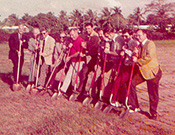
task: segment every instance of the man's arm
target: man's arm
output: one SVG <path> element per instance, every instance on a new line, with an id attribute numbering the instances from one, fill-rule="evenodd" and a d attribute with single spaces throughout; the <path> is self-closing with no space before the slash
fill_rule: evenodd
<path id="1" fill-rule="evenodd" d="M 155 54 L 156 56 L 156 47 L 153 41 L 149 41 L 150 43 L 149 42 L 146 49 L 145 47 L 146 51 L 145 49 L 146 53 L 146 55 L 138 59 L 138 63 L 140 66 L 148 64 L 155 56 L 156 58 Z"/>

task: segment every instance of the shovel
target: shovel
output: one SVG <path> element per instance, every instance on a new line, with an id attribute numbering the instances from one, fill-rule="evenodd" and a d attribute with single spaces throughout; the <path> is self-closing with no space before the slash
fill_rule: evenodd
<path id="1" fill-rule="evenodd" d="M 94 73 L 91 83 L 89 91 L 90 92 L 89 97 L 85 98 L 84 102 L 83 100 L 83 105 L 87 106 L 89 104 L 93 101 L 93 97 L 92 99 L 91 95 L 93 87 L 95 81 L 98 68 L 99 64 L 99 56 L 97 56 L 96 66 L 97 64 L 97 66 L 94 72 Z"/>
<path id="2" fill-rule="evenodd" d="M 100 93 L 100 99 L 95 105 L 96 110 L 97 109 L 101 109 L 102 107 L 102 100 L 101 102 L 102 95 L 103 90 L 102 92 L 103 89 L 103 86 L 104 76 L 106 65 L 107 55 L 105 52 L 105 54 L 104 58 L 105 56 L 104 60 L 103 69 L 101 79 Z"/>
<path id="3" fill-rule="evenodd" d="M 21 53 L 20 55 L 21 51 L 21 47 L 23 42 L 24 41 L 20 40 L 19 50 L 18 57 L 18 62 L 17 75 L 17 79 L 16 83 L 14 83 L 12 87 L 13 91 L 17 91 L 21 90 L 22 87 L 21 86 L 19 83 L 19 75 L 20 65 Z"/>
<path id="4" fill-rule="evenodd" d="M 53 69 L 50 75 L 45 87 L 47 89 L 41 94 L 43 95 L 47 92 L 48 88 L 50 82 L 57 67 L 60 63 L 61 59 L 63 56 L 63 48 L 62 50 L 59 57 L 56 61 L 54 65 Z"/>
<path id="5" fill-rule="evenodd" d="M 35 52 L 33 62 L 34 60 L 32 72 L 32 77 L 33 77 L 35 72 L 36 58 L 37 52 Z M 26 89 L 26 91 L 30 93 L 31 89 L 35 86 L 33 85 L 28 85 Z"/>
<path id="6" fill-rule="evenodd" d="M 61 84 L 65 70 L 68 60 L 67 62 L 67 58 L 69 55 L 71 48 L 69 48 L 67 56 L 65 62 L 61 76 L 61 78 L 60 78 L 57 91 L 52 95 L 51 100 L 56 100 L 59 95 L 61 94 L 60 91 Z"/>
<path id="7" fill-rule="evenodd" d="M 115 81 L 117 79 L 121 68 L 123 57 L 122 55 L 121 57 L 117 71 L 117 73 L 114 79 Z M 105 113 L 109 113 L 111 111 L 113 107 L 110 105 L 109 105 L 102 111 Z M 110 99 L 110 104 L 112 101 L 112 99 L 114 95 L 114 87 L 111 92 Z M 117 90 L 116 93 L 118 92 Z"/>
<path id="8" fill-rule="evenodd" d="M 38 63 L 37 72 L 35 84 L 35 88 L 31 89 L 31 93 L 32 95 L 36 95 L 38 93 L 38 89 L 36 88 L 38 84 L 39 73 L 40 71 L 41 60 L 41 56 L 39 53 L 39 59 Z M 40 54 L 42 52 L 43 46 L 43 40 L 41 40 L 40 45 Z"/>
<path id="9" fill-rule="evenodd" d="M 126 117 L 129 113 L 129 108 L 130 110 L 128 103 L 128 99 L 130 91 L 131 84 L 134 70 L 135 65 L 135 61 L 134 63 L 133 61 L 132 66 L 130 77 L 127 91 L 126 96 L 125 102 L 126 110 L 124 111 L 120 114 L 120 118 L 122 118 L 122 119 Z M 137 49 L 138 47 L 138 43 L 136 47 Z M 138 55 L 136 54 L 136 52 L 134 56 Z"/>
<path id="10" fill-rule="evenodd" d="M 75 83 L 73 92 L 75 92 L 70 96 L 69 100 L 71 101 L 75 101 L 77 99 L 78 95 L 77 93 L 79 93 L 75 90 L 77 90 L 77 86 L 79 73 L 80 67 L 81 57 L 79 54 L 79 58 L 77 71 Z M 81 48 L 80 53 L 82 52 L 83 48 Z"/>

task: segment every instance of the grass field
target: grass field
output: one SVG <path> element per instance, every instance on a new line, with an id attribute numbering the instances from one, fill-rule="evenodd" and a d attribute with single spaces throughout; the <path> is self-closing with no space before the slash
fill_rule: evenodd
<path id="1" fill-rule="evenodd" d="M 0 72 L 0 134 L 14 134 L 23 135 L 29 134 L 33 135 L 37 134 L 50 135 L 54 134 L 61 135 L 67 134 L 74 135 L 107 135 L 134 134 L 149 135 L 153 134 L 160 135 L 175 134 L 175 90 L 174 92 L 175 84 L 175 53 L 175 40 L 170 40 L 168 41 L 155 41 L 157 48 L 157 52 L 159 61 L 163 70 L 163 74 L 162 78 L 160 82 L 160 90 L 159 88 L 160 97 L 158 110 L 159 114 L 159 118 L 156 121 L 148 119 L 146 115 L 139 113 L 134 113 L 130 114 L 124 119 L 119 119 L 117 112 L 112 112 L 108 114 L 103 113 L 101 110 L 97 110 L 90 106 L 84 106 L 79 102 L 71 102 L 64 98 L 61 98 L 55 101 L 50 101 L 50 95 L 46 94 L 42 96 L 38 95 L 34 96 L 26 92 L 24 87 L 21 91 L 14 92 L 9 88 L 12 83 L 12 64 L 8 57 L 8 52 L 9 48 L 7 43 L 0 44 L 0 65 L 1 63 Z M 148 94 L 147 93 L 146 84 L 144 83 L 138 86 L 138 95 L 140 107 L 146 112 L 150 111 L 149 110 Z M 29 64 L 25 62 L 23 70 L 23 77 L 25 84 L 27 81 L 27 76 L 29 72 Z"/>

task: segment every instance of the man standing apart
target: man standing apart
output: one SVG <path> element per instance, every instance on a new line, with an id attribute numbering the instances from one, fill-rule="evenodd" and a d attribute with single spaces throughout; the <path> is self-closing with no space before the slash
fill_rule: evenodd
<path id="1" fill-rule="evenodd" d="M 19 83 L 21 80 L 21 73 L 24 60 L 24 48 L 27 48 L 28 46 L 27 42 L 27 38 L 24 34 L 24 25 L 19 25 L 18 28 L 18 32 L 16 33 L 14 33 L 10 36 L 9 41 L 9 49 L 10 47 L 9 55 L 9 59 L 11 59 L 13 63 L 13 69 L 14 83 L 18 83 L 15 81 L 17 81 L 17 77 L 18 61 L 18 54 L 21 58 L 20 60 L 19 75 Z M 21 51 L 20 53 L 20 41 L 22 42 Z"/>
<path id="2" fill-rule="evenodd" d="M 50 73 L 52 64 L 53 64 L 53 53 L 55 45 L 55 39 L 53 39 L 50 35 L 49 37 L 49 33 L 44 27 L 42 30 L 41 28 L 41 33 L 42 35 L 44 40 L 43 41 L 42 52 L 40 52 L 41 57 L 42 61 L 42 64 L 40 72 L 39 83 L 38 81 L 39 86 L 38 89 L 43 89 L 44 85 L 45 87 L 46 77 L 48 77 L 49 73 Z"/>
<path id="3" fill-rule="evenodd" d="M 136 62 L 136 63 L 139 68 L 137 72 L 134 76 L 132 81 L 129 100 L 131 101 L 130 104 L 136 108 L 139 108 L 139 106 L 136 91 L 136 86 L 141 83 L 145 81 L 146 81 L 147 85 L 149 98 L 150 106 L 150 118 L 155 120 L 157 117 L 157 109 L 159 97 L 158 89 L 159 87 L 159 82 L 161 78 L 162 74 L 159 63 L 158 62 L 156 52 L 156 47 L 153 41 L 149 40 L 147 37 L 146 31 L 144 30 L 137 30 L 136 35 L 138 39 L 141 43 L 141 48 L 139 52 L 136 48 L 136 52 L 138 52 L 138 59 L 137 57 L 133 57 L 133 61 Z"/>

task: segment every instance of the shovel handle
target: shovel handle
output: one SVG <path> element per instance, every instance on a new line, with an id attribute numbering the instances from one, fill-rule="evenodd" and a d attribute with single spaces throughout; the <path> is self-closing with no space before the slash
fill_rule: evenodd
<path id="1" fill-rule="evenodd" d="M 61 78 L 60 78 L 58 87 L 57 92 L 59 92 L 59 91 L 63 77 L 67 63 L 68 62 L 67 59 L 68 55 L 69 56 L 71 48 L 69 48 L 67 56 L 65 62 L 62 73 L 61 74 Z"/>
<path id="2" fill-rule="evenodd" d="M 103 69 L 101 79 L 100 93 L 100 99 L 102 95 L 103 86 L 103 83 L 105 70 L 107 57 L 107 54 L 105 52 L 104 64 L 103 65 Z"/>
<path id="3" fill-rule="evenodd" d="M 119 74 L 122 63 L 123 57 L 122 55 L 121 57 L 117 71 L 117 73 L 114 79 L 115 81 L 117 79 Z M 112 99 L 112 97 L 114 94 L 114 87 L 112 87 L 112 89 L 110 97 L 110 103 Z M 117 90 L 116 93 L 118 92 Z"/>
<path id="4" fill-rule="evenodd" d="M 79 59 L 77 71 L 75 83 L 74 90 L 76 90 L 77 82 L 78 82 L 78 78 L 80 67 L 80 65 L 81 57 L 79 53 Z M 80 54 L 83 50 L 83 47 L 81 47 L 80 52 Z"/>
<path id="5" fill-rule="evenodd" d="M 56 61 L 54 65 L 54 67 L 48 80 L 46 84 L 46 88 L 47 88 L 49 84 L 54 72 L 55 72 L 55 70 L 58 65 L 58 63 L 62 60 L 59 58 L 61 58 L 63 53 L 63 49 L 62 49 L 59 57 Z"/>
<path id="6" fill-rule="evenodd" d="M 39 58 L 37 70 L 37 74 L 36 78 L 35 87 L 37 87 L 38 83 L 39 74 L 41 61 L 41 55 L 40 54 L 43 50 L 42 51 L 43 47 L 41 47 L 40 50 L 39 54 Z M 42 41 L 44 40 L 40 40 L 43 42 L 40 42 L 40 46 L 45 43 Z"/>
<path id="7" fill-rule="evenodd" d="M 20 56 L 21 51 L 21 47 L 23 42 L 24 41 L 20 40 L 19 48 L 18 57 L 18 63 L 17 74 L 17 78 L 16 82 L 18 85 L 19 81 L 19 76 L 20 64 L 21 54 Z"/>
<path id="8" fill-rule="evenodd" d="M 131 85 L 133 75 L 135 64 L 135 62 L 133 62 L 132 65 L 131 74 L 130 75 L 128 87 L 126 95 L 125 105 L 127 106 L 128 109 L 128 99 Z M 138 44 L 137 43 L 136 48 L 138 48 Z M 134 56 L 138 55 L 136 54 L 135 52 Z"/>

